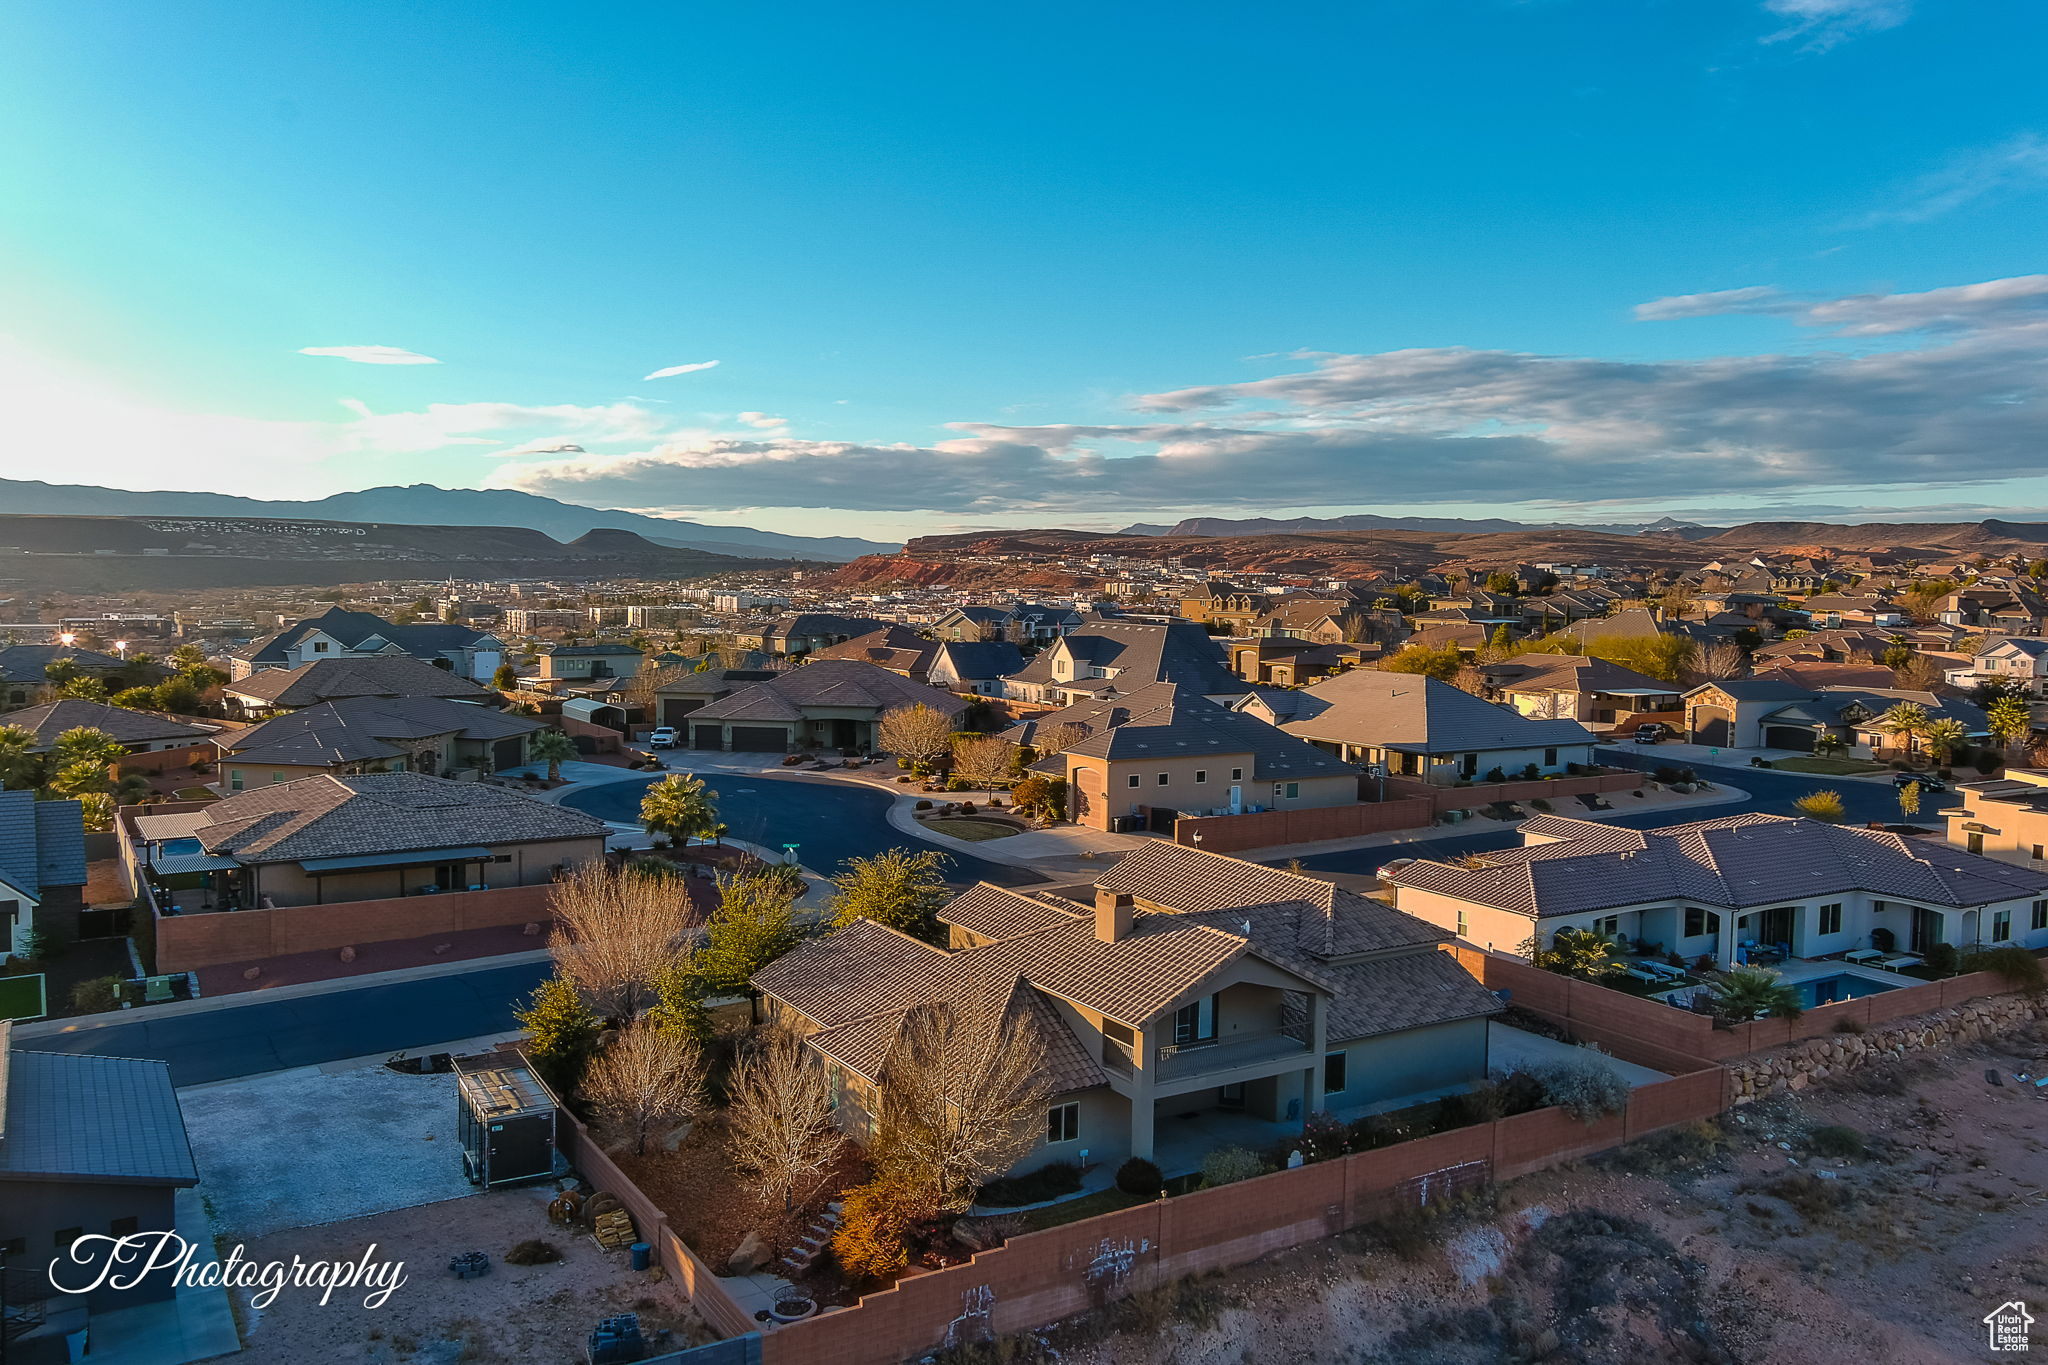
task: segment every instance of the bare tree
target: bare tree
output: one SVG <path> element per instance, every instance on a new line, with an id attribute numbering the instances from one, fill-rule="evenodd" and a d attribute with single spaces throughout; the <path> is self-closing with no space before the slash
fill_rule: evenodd
<path id="1" fill-rule="evenodd" d="M 740 1056 L 731 1083 L 727 1117 L 733 1159 L 738 1168 L 753 1175 L 771 1200 L 778 1200 L 787 1212 L 797 1191 L 817 1180 L 830 1167 L 846 1143 L 833 1121 L 831 1084 L 823 1066 L 797 1035 L 779 1030 L 767 1034 Z"/>
<path id="2" fill-rule="evenodd" d="M 1940 662 L 1924 654 L 1915 653 L 1911 659 L 1893 670 L 1895 679 L 1899 687 L 1903 689 L 1931 692 L 1940 692 L 1946 690 L 1946 673 Z"/>
<path id="3" fill-rule="evenodd" d="M 1537 695 L 1529 709 L 1522 711 L 1524 715 L 1533 720 L 1577 720 L 1577 698 L 1575 694 L 1561 691 L 1549 691 Z"/>
<path id="4" fill-rule="evenodd" d="M 944 712 L 919 703 L 913 706 L 893 708 L 882 713 L 878 721 L 877 732 L 880 747 L 923 768 L 929 768 L 947 756 L 951 749 L 954 726 L 952 718 Z"/>
<path id="5" fill-rule="evenodd" d="M 653 998 L 655 981 L 683 958 L 692 910 L 681 879 L 622 874 L 597 861 L 583 864 L 555 888 L 549 904 L 558 928 L 550 949 L 560 975 L 575 983 L 596 1010 L 613 1018 L 628 1017 Z"/>
<path id="6" fill-rule="evenodd" d="M 644 1154 L 649 1136 L 673 1128 L 694 1117 L 703 1105 L 704 1062 L 701 1048 L 685 1036 L 636 1020 L 618 1033 L 609 1046 L 596 1057 L 585 1077 L 583 1092 L 602 1125 L 618 1138 L 631 1138 L 636 1154 Z"/>
<path id="7" fill-rule="evenodd" d="M 981 1185 L 1006 1171 L 1028 1152 L 1042 1133 L 1052 1089 L 1046 1070 L 1046 1042 L 1036 1023 L 994 1005 L 961 1003 L 922 1005 L 909 1013 L 883 1072 L 880 1123 L 872 1154 L 878 1169 L 926 1195 L 935 1207 L 956 1212 L 969 1206 Z"/>
<path id="8" fill-rule="evenodd" d="M 958 741 L 954 747 L 954 773 L 974 785 L 985 788 L 993 798 L 995 786 L 1007 780 L 1011 774 L 1012 762 L 1018 751 L 1016 744 L 995 735 Z"/>
<path id="9" fill-rule="evenodd" d="M 1041 757 L 1063 753 L 1088 738 L 1091 732 L 1088 726 L 1075 722 L 1061 722 L 1052 725 L 1038 728 L 1033 732 L 1033 748 Z"/>
<path id="10" fill-rule="evenodd" d="M 1741 677 L 1747 666 L 1746 655 L 1740 646 L 1729 640 L 1720 640 L 1696 654 L 1690 673 L 1699 682 L 1719 681 Z"/>

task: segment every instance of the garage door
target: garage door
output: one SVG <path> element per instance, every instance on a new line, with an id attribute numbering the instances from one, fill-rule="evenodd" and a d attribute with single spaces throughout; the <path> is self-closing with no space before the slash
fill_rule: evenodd
<path id="1" fill-rule="evenodd" d="M 723 748 L 723 734 L 722 727 L 718 725 L 698 725 L 693 728 L 693 736 L 692 747 L 700 749 L 719 750 Z"/>
<path id="2" fill-rule="evenodd" d="M 667 698 L 662 700 L 661 723 L 670 726 L 681 727 L 684 723 L 684 719 L 690 712 L 701 708 L 705 703 L 698 699 L 681 699 Z"/>
<path id="3" fill-rule="evenodd" d="M 734 751 L 761 751 L 784 752 L 787 747 L 787 732 L 780 727 L 756 727 L 734 726 L 731 731 L 731 746 Z"/>
<path id="4" fill-rule="evenodd" d="M 1732 741 L 1732 726 L 1730 718 L 1726 712 L 1710 708 L 1698 708 L 1693 714 L 1693 725 L 1692 742 L 1711 746 L 1728 747 Z"/>
<path id="5" fill-rule="evenodd" d="M 1792 726 L 1772 726 L 1765 729 L 1764 740 L 1766 747 L 1787 749 L 1804 752 L 1813 752 L 1817 736 L 1812 729 Z"/>

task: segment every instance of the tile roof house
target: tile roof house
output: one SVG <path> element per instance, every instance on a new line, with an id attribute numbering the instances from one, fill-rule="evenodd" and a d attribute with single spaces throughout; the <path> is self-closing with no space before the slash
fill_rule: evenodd
<path id="1" fill-rule="evenodd" d="M 497 772 L 526 763 L 528 738 L 545 727 L 535 718 L 437 697 L 357 697 L 306 707 L 240 730 L 222 732 L 213 738 L 227 791 L 330 773 L 341 774 L 381 771 L 410 771 L 443 776 L 463 770 Z"/>
<path id="2" fill-rule="evenodd" d="M 0 962 L 25 949 L 28 932 L 36 930 L 63 941 L 75 938 L 84 885 L 88 882 L 82 806 L 77 800 L 39 801 L 31 790 L 0 791 Z"/>
<path id="3" fill-rule="evenodd" d="M 1501 663 L 1480 666 L 1491 698 L 1499 699 L 1531 719 L 1574 719 L 1598 732 L 1632 727 L 1644 714 L 1675 713 L 1681 709 L 1679 686 L 1605 660 L 1581 656 L 1528 653 Z"/>
<path id="4" fill-rule="evenodd" d="M 247 907 L 316 905 L 447 891 L 547 884 L 564 868 L 603 855 L 608 827 L 593 816 L 500 787 L 400 772 L 330 775 L 249 789 L 197 810 L 154 815 L 144 811 L 116 822 L 126 862 L 168 877 L 204 873 L 217 878 L 218 905 Z"/>
<path id="5" fill-rule="evenodd" d="M 1521 953 L 1530 941 L 1547 947 L 1558 930 L 1572 927 L 1654 943 L 1688 958 L 1708 955 L 1723 967 L 1744 959 L 1745 944 L 1780 945 L 1793 957 L 1813 958 L 1872 948 L 1919 952 L 1941 941 L 1964 947 L 2009 942 L 2048 947 L 2048 873 L 1980 857 L 1951 845 L 1889 833 L 1753 812 L 1643 831 L 1557 816 L 1537 816 L 1523 825 L 1524 846 L 1486 855 L 1483 866 L 1461 866 L 1421 859 L 1382 874 L 1394 887 L 1398 908 L 1440 927 L 1464 926 L 1463 937 L 1484 948 Z"/>
<path id="6" fill-rule="evenodd" d="M 1239 708 L 1354 764 L 1385 765 L 1390 773 L 1415 776 L 1440 785 L 1475 779 L 1496 768 L 1511 776 L 1533 766 L 1546 773 L 1593 761 L 1594 735 L 1574 718 L 1535 719 L 1424 675 L 1361 669 L 1347 672 L 1297 691 L 1256 694 Z"/>
<path id="7" fill-rule="evenodd" d="M 792 951 L 753 978 L 773 1018 L 803 1034 L 834 1076 L 842 1125 L 868 1133 L 902 1027 L 915 1010 L 956 1010 L 962 1027 L 1037 1030 L 1054 1091 L 1042 1139 L 1015 1169 L 1080 1158 L 1112 1167 L 1128 1154 L 1155 1158 L 1172 1173 L 1192 1165 L 1209 1144 L 1189 1124 L 1219 1109 L 1267 1121 L 1276 1137 L 1298 1131 L 1310 1112 L 1350 1109 L 1477 1082 L 1486 1071 L 1486 1025 L 1501 1003 L 1438 947 L 1451 935 L 1330 883 L 1168 843 L 1146 843 L 1088 886 L 1018 890 L 981 883 L 960 894 L 939 913 L 950 937 L 944 950 L 863 921 Z"/>
<path id="8" fill-rule="evenodd" d="M 1913 736 L 1891 734 L 1882 726 L 1883 717 L 1902 702 L 1921 707 L 1930 718 L 1959 720 L 1970 737 L 1988 734 L 1988 720 L 1983 710 L 1968 702 L 1907 688 L 1809 687 L 1773 674 L 1706 684 L 1685 693 L 1685 732 L 1691 743 L 1727 748 L 1778 748 L 1812 752 L 1822 736 L 1834 735 L 1853 753 L 1867 757 L 1914 751 L 1919 743 Z"/>
<path id="9" fill-rule="evenodd" d="M 814 651 L 809 656 L 810 660 L 843 659 L 865 662 L 919 682 L 926 682 L 933 659 L 940 646 L 938 642 L 924 637 L 906 626 L 891 624 L 861 636 Z"/>
<path id="10" fill-rule="evenodd" d="M 878 748 L 877 722 L 884 711 L 921 704 L 957 718 L 969 704 L 943 689 L 919 683 L 871 663 L 842 659 L 819 659 L 737 688 L 688 711 L 684 718 L 688 747 L 726 751 L 788 752 L 811 747 L 870 752 Z"/>
<path id="11" fill-rule="evenodd" d="M 266 669 L 293 669 L 318 660 L 363 657 L 409 657 L 436 664 L 471 680 L 487 681 L 504 660 L 504 646 L 498 638 L 461 625 L 426 621 L 398 624 L 373 614 L 334 607 L 317 617 L 303 619 L 274 634 L 229 653 L 232 678 L 239 681 Z"/>
<path id="12" fill-rule="evenodd" d="M 66 731 L 82 728 L 100 730 L 135 754 L 188 748 L 212 738 L 217 729 L 186 724 L 156 714 L 80 699 L 64 699 L 6 714 L 0 724 L 28 729 L 35 735 L 34 752 L 47 752 Z"/>
<path id="13" fill-rule="evenodd" d="M 80 1332 L 116 1334 L 105 1314 L 171 1297 L 176 1285 L 169 1273 L 118 1278 L 82 1295 L 56 1291 L 49 1277 L 53 1251 L 69 1251 L 69 1237 L 92 1233 L 101 1237 L 174 1230 L 176 1191 L 196 1185 L 199 1179 L 167 1063 L 163 1061 L 41 1051 L 17 1045 L 10 1050 L 11 1025 L 0 1020 L 0 1245 L 31 1252 L 10 1259 L 8 1308 L 38 1310 L 9 1316 L 6 1325 L 9 1360 L 65 1360 L 66 1338 Z M 89 1285 L 106 1269 L 104 1242 L 79 1249 L 80 1264 L 63 1268 L 67 1286 Z"/>
<path id="14" fill-rule="evenodd" d="M 931 657 L 926 680 L 955 692 L 991 697 L 1003 697 L 1006 678 L 1022 670 L 1026 662 L 1018 646 L 1008 641 L 961 641 L 940 643 Z"/>
<path id="15" fill-rule="evenodd" d="M 1247 683 L 1289 687 L 1379 660 L 1386 651 L 1379 643 L 1336 643 L 1322 644 L 1290 636 L 1267 636 L 1246 640 L 1232 640 L 1228 647 L 1232 670 Z"/>
<path id="16" fill-rule="evenodd" d="M 121 671 L 127 665 L 116 656 L 61 644 L 19 644 L 0 647 L 0 709 L 29 705 L 43 700 L 55 690 L 47 673 L 48 666 L 60 660 L 70 660 L 82 676 L 107 677 Z"/>
<path id="17" fill-rule="evenodd" d="M 754 630 L 737 632 L 735 638 L 739 643 L 780 655 L 803 655 L 871 633 L 890 624 L 878 619 L 821 612 L 788 613 Z"/>
<path id="18" fill-rule="evenodd" d="M 1087 737 L 1037 766 L 1068 781 L 1067 818 L 1094 829 L 1149 828 L 1169 833 L 1178 815 L 1315 808 L 1351 804 L 1358 800 L 1358 769 L 1256 717 L 1219 705 L 1207 697 L 1171 683 L 1155 683 L 1124 695 L 1111 688 L 1089 701 L 1029 717 L 1004 735 L 1025 745 L 1056 726 L 1075 724 L 1089 732 Z"/>
<path id="19" fill-rule="evenodd" d="M 1111 689 L 1126 695 L 1151 682 L 1172 683 L 1225 703 L 1245 694 L 1249 688 L 1231 671 L 1222 646 L 1199 626 L 1186 621 L 1093 620 L 1052 643 L 1006 681 L 1005 697 L 1042 704 L 1072 704 Z"/>
<path id="20" fill-rule="evenodd" d="M 257 716 L 292 710 L 332 701 L 363 697 L 435 697 L 460 701 L 495 702 L 496 694 L 478 683 L 417 659 L 395 655 L 391 657 L 325 659 L 288 669 L 268 669 L 225 685 L 222 693 L 230 711 L 239 716 Z"/>

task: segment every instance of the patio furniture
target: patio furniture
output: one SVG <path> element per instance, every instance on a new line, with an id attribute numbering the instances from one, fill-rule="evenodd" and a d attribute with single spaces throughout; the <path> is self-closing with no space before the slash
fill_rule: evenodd
<path id="1" fill-rule="evenodd" d="M 1655 974 L 1662 980 L 1676 980 L 1682 978 L 1684 974 L 1683 970 L 1663 962 L 1645 961 L 1640 964 L 1644 970 Z"/>
<path id="2" fill-rule="evenodd" d="M 1873 948 L 1853 950 L 1843 954 L 1843 960 L 1854 963 L 1872 962 L 1882 959 L 1886 954 Z"/>
<path id="3" fill-rule="evenodd" d="M 1625 968 L 1623 974 L 1631 978 L 1648 983 L 1659 983 L 1664 979 L 1638 966 L 1630 966 Z"/>
<path id="4" fill-rule="evenodd" d="M 1896 972 L 1906 967 L 1922 965 L 1925 960 L 1921 957 L 1909 954 L 1902 954 L 1885 957 L 1876 964 L 1883 969 Z"/>

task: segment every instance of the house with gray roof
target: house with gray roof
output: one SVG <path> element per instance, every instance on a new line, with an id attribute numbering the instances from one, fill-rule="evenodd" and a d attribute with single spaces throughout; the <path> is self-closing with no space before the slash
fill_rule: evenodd
<path id="1" fill-rule="evenodd" d="M 681 714 L 688 747 L 724 751 L 788 752 L 815 747 L 867 753 L 879 747 L 878 724 L 883 712 L 922 704 L 957 719 L 969 704 L 946 691 L 910 679 L 872 663 L 846 659 L 819 659 L 726 691 Z M 667 718 L 667 700 L 676 694 L 665 688 L 657 689 Z M 672 686 L 687 687 L 691 680 L 685 676 Z"/>
<path id="2" fill-rule="evenodd" d="M 80 728 L 98 730 L 136 754 L 189 748 L 209 741 L 217 732 L 216 727 L 202 727 L 176 721 L 162 715 L 80 699 L 63 699 L 7 714 L 4 724 L 29 730 L 36 738 L 31 752 L 48 752 L 65 732 Z"/>
<path id="3" fill-rule="evenodd" d="M 1674 716 L 1681 708 L 1681 687 L 1605 660 L 1586 656 L 1526 653 L 1500 663 L 1480 666 L 1489 700 L 1500 700 L 1530 719 L 1574 719 L 1597 733 L 1632 728 L 1650 715 Z"/>
<path id="4" fill-rule="evenodd" d="M 1752 812 L 1642 831 L 1552 815 L 1537 816 L 1522 825 L 1523 846 L 1485 855 L 1479 866 L 1419 860 L 1383 871 L 1400 909 L 1490 950 L 1513 953 L 1550 946 L 1558 931 L 1569 928 L 1649 942 L 1688 958 L 1710 957 L 1724 969 L 1760 945 L 1802 959 L 1866 951 L 1919 954 L 1936 944 L 2048 946 L 2048 872 L 1982 857 L 1947 843 Z"/>
<path id="5" fill-rule="evenodd" d="M 1041 1138 L 1015 1170 L 1067 1160 L 1112 1168 L 1130 1154 L 1158 1160 L 1170 1174 L 1192 1168 L 1213 1142 L 1216 1121 L 1251 1121 L 1273 1140 L 1298 1132 L 1313 1112 L 1347 1113 L 1474 1085 L 1487 1074 L 1487 1021 L 1503 1006 L 1440 948 L 1450 933 L 1324 881 L 1174 844 L 1152 842 L 1135 849 L 1090 885 L 1019 890 L 981 882 L 939 912 L 949 936 L 943 949 L 863 920 L 793 951 L 754 976 L 770 1016 L 803 1035 L 834 1078 L 838 1120 L 859 1136 L 868 1136 L 905 1023 L 921 1011 L 940 1010 L 954 1027 L 1035 1034 L 1053 1091 Z"/>
<path id="6" fill-rule="evenodd" d="M 152 813 L 146 808 L 125 809 L 116 824 L 125 863 L 162 885 L 203 875 L 211 893 L 199 908 L 215 910 L 313 905 L 459 891 L 546 884 L 577 864 L 603 856 L 608 827 L 592 816 L 499 787 L 402 771 L 347 775 L 330 774 L 250 789 L 199 809 Z"/>
<path id="7" fill-rule="evenodd" d="M 1006 681 L 1004 696 L 1020 701 L 1061 705 L 1077 703 L 1111 690 L 1127 695 L 1148 684 L 1162 681 L 1225 703 L 1244 695 L 1249 688 L 1232 672 L 1221 644 L 1192 621 L 1091 620 L 1052 643 Z"/>
<path id="8" fill-rule="evenodd" d="M 1684 694 L 1685 731 L 1691 742 L 1727 748 L 1774 748 L 1813 752 L 1823 737 L 1838 739 L 1849 753 L 1864 757 L 1885 758 L 1918 751 L 1922 744 L 1916 736 L 1887 730 L 1884 717 L 1901 704 L 1917 707 L 1931 720 L 1957 720 L 1968 738 L 1978 741 L 1989 735 L 1988 715 L 1973 703 L 1913 689 L 1824 685 L 1811 687 L 1779 677 L 1755 677 L 1706 683 Z"/>
<path id="9" fill-rule="evenodd" d="M 223 786 L 228 793 L 315 776 L 325 772 L 340 774 L 406 770 L 434 776 L 499 772 L 526 764 L 528 740 L 545 727 L 538 719 L 470 703 L 435 697 L 359 697 L 327 702 L 293 711 L 244 729 L 221 732 L 214 736 Z"/>
<path id="10" fill-rule="evenodd" d="M 1004 733 L 1006 738 L 1035 747 L 1056 728 L 1078 726 L 1087 736 L 1037 764 L 1038 770 L 1068 782 L 1067 816 L 1074 822 L 1101 830 L 1148 829 L 1170 833 L 1178 816 L 1318 808 L 1357 802 L 1359 769 L 1252 714 L 1223 706 L 1187 686 L 1156 682 L 1126 694 L 1113 687 L 1060 710 L 1033 715 Z"/>
<path id="11" fill-rule="evenodd" d="M 1026 664 L 1018 645 L 1005 640 L 969 640 L 940 642 L 931 657 L 926 681 L 955 692 L 991 697 L 1003 697 L 1006 678 L 1021 671 Z"/>
<path id="12" fill-rule="evenodd" d="M 0 791 L 0 962 L 26 949 L 32 929 L 60 940 L 75 939 L 83 889 L 88 879 L 82 804 L 75 800 L 39 801 L 31 790 Z"/>
<path id="13" fill-rule="evenodd" d="M 0 1020 L 0 1255 L 9 1275 L 5 1350 L 11 1362 L 71 1360 L 65 1340 L 113 1312 L 170 1298 L 176 1285 L 168 1272 L 103 1284 L 86 1295 L 63 1293 L 52 1287 L 48 1268 L 57 1260 L 66 1285 L 81 1286 L 95 1281 L 106 1266 L 109 1243 L 77 1240 L 174 1231 L 176 1191 L 197 1185 L 198 1175 L 166 1062 L 10 1047 L 11 1024 Z"/>
<path id="14" fill-rule="evenodd" d="M 322 660 L 370 657 L 412 657 L 478 682 L 488 680 L 504 660 L 504 645 L 498 638 L 458 624 L 427 621 L 399 624 L 370 613 L 345 610 L 337 606 L 316 617 L 303 619 L 274 634 L 229 653 L 232 680 L 241 681 L 258 672 L 273 669 L 293 669 Z"/>
<path id="15" fill-rule="evenodd" d="M 47 671 L 51 664 L 66 660 L 74 666 L 80 676 L 108 678 L 128 667 L 121 658 L 98 651 L 79 649 L 63 644 L 19 644 L 0 647 L 0 709 L 31 705 L 46 699 L 55 691 Z"/>
<path id="16" fill-rule="evenodd" d="M 1387 771 L 1441 785 L 1486 779 L 1495 769 L 1509 779 L 1529 771 L 1552 773 L 1593 762 L 1594 736 L 1580 721 L 1566 717 L 1537 719 L 1420 674 L 1358 668 L 1295 691 L 1261 691 L 1239 703 L 1239 709 L 1352 764 L 1384 765 Z"/>

